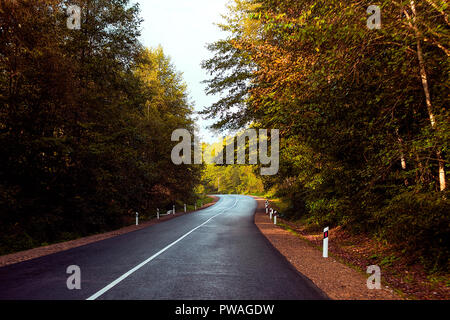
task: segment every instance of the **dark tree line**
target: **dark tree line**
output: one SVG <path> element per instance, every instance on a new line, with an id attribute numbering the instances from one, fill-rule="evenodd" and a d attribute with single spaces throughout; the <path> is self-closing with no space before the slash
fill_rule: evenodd
<path id="1" fill-rule="evenodd" d="M 73 1 L 47 0 L 38 1 L 19 0 L 0 2 L 0 254 L 116 228 L 128 223 L 135 211 L 151 215 L 157 206 L 162 208 L 177 199 L 190 200 L 200 177 L 200 168 L 196 166 L 175 166 L 170 159 L 171 149 L 175 142 L 171 142 L 171 132 L 179 127 L 194 131 L 191 106 L 182 78 L 161 49 L 145 49 L 138 41 L 141 20 L 138 7 L 127 0 L 87 0 Z M 66 24 L 67 18 L 66 7 L 75 4 L 81 8 L 81 30 L 69 29 Z"/>

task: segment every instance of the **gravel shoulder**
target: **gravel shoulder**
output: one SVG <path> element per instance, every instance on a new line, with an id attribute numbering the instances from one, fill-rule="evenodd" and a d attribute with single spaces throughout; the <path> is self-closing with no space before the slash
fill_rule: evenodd
<path id="1" fill-rule="evenodd" d="M 89 244 L 95 242 L 100 241 L 120 235 L 142 229 L 152 226 L 152 225 L 164 222 L 192 212 L 185 213 L 176 213 L 176 215 L 161 216 L 160 220 L 154 219 L 140 223 L 138 226 L 134 225 L 129 226 L 116 230 L 100 234 L 97 234 L 69 241 L 31 249 L 2 256 L 0 256 L 0 267 L 1 267 L 29 260 L 56 253 Z M 213 202 L 206 204 L 197 210 L 198 211 L 214 205 L 219 199 L 218 197 L 214 196 L 209 196 L 214 199 Z"/>
<path id="2" fill-rule="evenodd" d="M 402 298 L 391 289 L 383 285 L 380 290 L 372 290 L 368 289 L 366 283 L 369 275 L 365 275 L 336 260 L 332 257 L 326 258 L 322 258 L 322 252 L 315 247 L 309 242 L 290 232 L 279 226 L 274 225 L 270 218 L 265 213 L 264 198 L 254 197 L 258 204 L 255 216 L 255 224 L 263 234 L 271 243 L 297 270 L 308 278 L 332 299 L 339 300 L 401 300 Z"/>

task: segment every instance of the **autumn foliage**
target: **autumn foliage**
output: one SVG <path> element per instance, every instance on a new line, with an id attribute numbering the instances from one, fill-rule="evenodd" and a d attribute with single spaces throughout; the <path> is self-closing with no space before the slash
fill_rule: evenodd
<path id="1" fill-rule="evenodd" d="M 354 232 L 363 232 L 402 247 L 411 262 L 421 261 L 431 270 L 449 269 L 450 208 L 448 186 L 449 140 L 449 41 L 448 3 L 444 1 L 377 1 L 381 11 L 381 29 L 369 29 L 367 9 L 373 1 L 233 0 L 221 29 L 228 31 L 228 37 L 208 46 L 214 56 L 202 64 L 212 77 L 207 81 L 209 93 L 224 91 L 223 98 L 203 111 L 208 117 L 217 118 L 215 128 L 239 128 L 243 125 L 281 129 L 280 171 L 278 175 L 264 178 L 266 189 L 283 198 L 290 205 L 285 214 L 292 219 L 300 219 L 317 228 L 341 225 Z"/>

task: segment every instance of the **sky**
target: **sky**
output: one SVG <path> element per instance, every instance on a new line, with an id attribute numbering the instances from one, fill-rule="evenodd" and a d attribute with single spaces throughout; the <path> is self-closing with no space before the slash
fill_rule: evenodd
<path id="1" fill-rule="evenodd" d="M 187 85 L 190 98 L 194 103 L 195 110 L 199 111 L 215 102 L 219 97 L 207 96 L 205 92 L 205 85 L 200 82 L 209 78 L 208 74 L 201 67 L 201 62 L 213 56 L 206 48 L 207 44 L 226 37 L 224 33 L 214 24 L 223 21 L 221 15 L 226 13 L 226 5 L 229 0 L 139 0 L 141 11 L 141 17 L 143 17 L 141 42 L 148 47 L 162 46 L 165 54 L 169 56 L 176 69 L 183 73 L 183 77 Z M 199 115 L 200 120 L 197 124 L 200 130 L 200 140 L 211 143 L 220 137 L 206 128 L 212 121 L 202 120 Z"/>

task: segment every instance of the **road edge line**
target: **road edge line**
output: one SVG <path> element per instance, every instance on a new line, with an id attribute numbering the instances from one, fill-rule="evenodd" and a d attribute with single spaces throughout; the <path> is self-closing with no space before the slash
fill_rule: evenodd
<path id="1" fill-rule="evenodd" d="M 231 209 L 235 207 L 238 201 L 237 197 L 235 203 L 229 208 L 225 208 L 219 213 L 210 218 L 201 224 L 185 234 L 156 253 L 118 278 L 109 284 L 86 299 L 91 301 L 96 299 L 111 289 L 119 283 L 151 261 L 166 251 L 179 242 L 198 229 L 203 226 L 216 217 L 222 214 L 227 210 Z"/>

